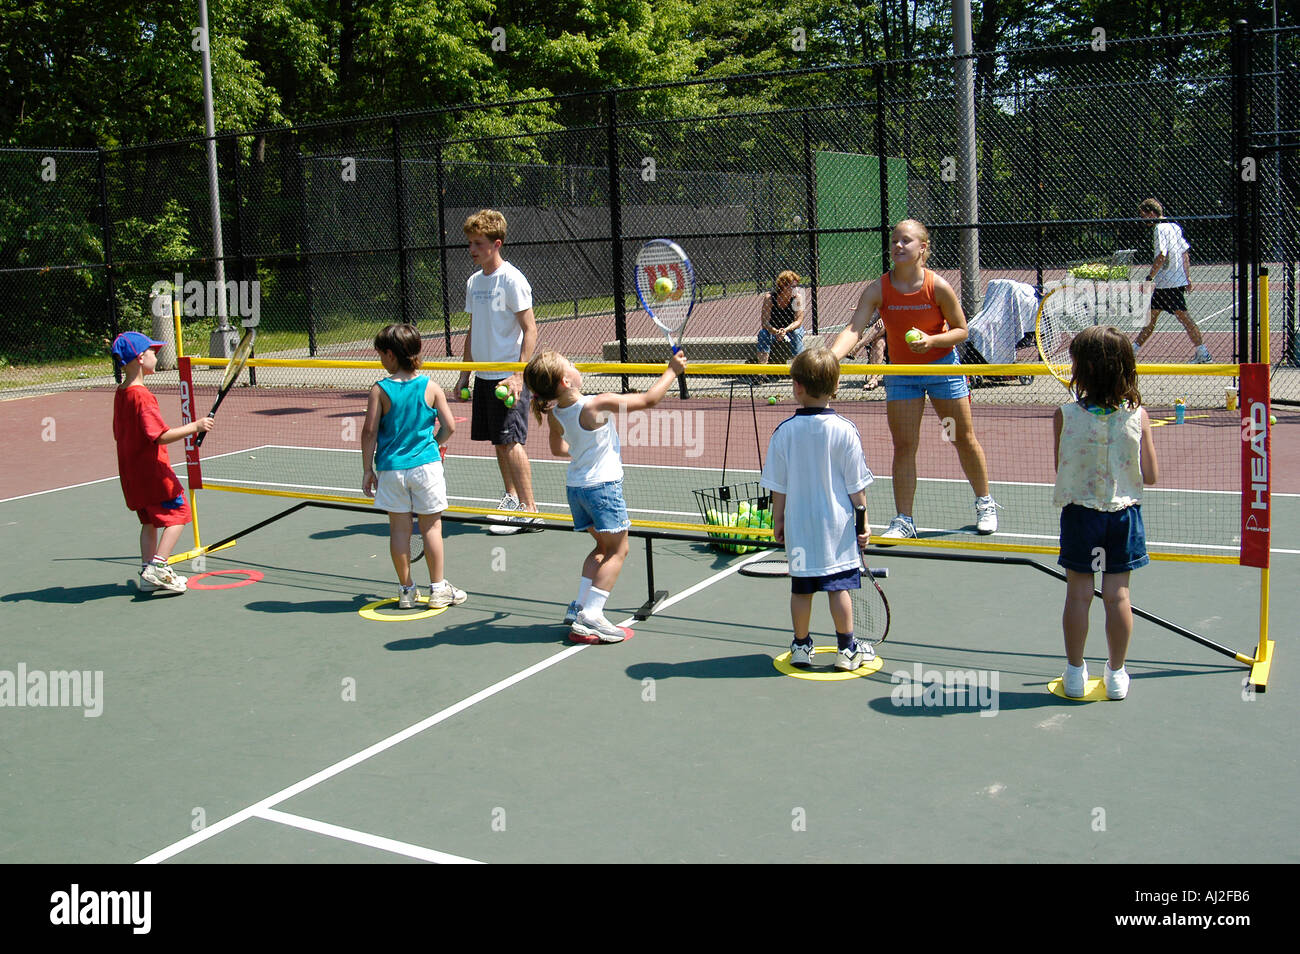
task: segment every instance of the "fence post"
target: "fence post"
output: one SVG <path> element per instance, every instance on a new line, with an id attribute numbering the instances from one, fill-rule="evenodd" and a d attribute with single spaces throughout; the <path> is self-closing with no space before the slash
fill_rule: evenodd
<path id="1" fill-rule="evenodd" d="M 875 147 L 878 155 L 879 167 L 880 213 L 880 238 L 883 272 L 889 272 L 891 263 L 889 254 L 890 216 L 888 205 L 888 176 L 887 172 L 883 85 L 883 69 L 878 66 L 873 69 L 876 92 Z"/>
<path id="2" fill-rule="evenodd" d="M 623 258 L 620 183 L 618 164 L 617 94 L 611 91 L 607 96 L 607 157 L 608 165 L 612 279 L 614 302 L 615 332 L 619 343 L 620 363 L 628 362 L 628 349 L 624 279 L 624 262 Z M 622 375 L 622 389 L 625 393 L 629 388 L 628 375 Z"/>
<path id="3" fill-rule="evenodd" d="M 301 211 L 299 218 L 299 224 L 303 231 L 300 247 L 304 250 L 298 256 L 304 267 L 304 296 L 307 313 L 307 327 L 309 343 L 309 356 L 314 358 L 317 354 L 316 330 L 312 284 L 313 257 L 310 245 L 312 234 L 311 223 L 308 217 L 309 207 L 308 193 L 309 187 L 305 162 L 300 143 L 295 136 L 294 145 L 294 155 L 296 160 Z"/>
<path id="4" fill-rule="evenodd" d="M 1244 19 L 1233 22 L 1231 38 L 1233 115 L 1232 120 L 1233 146 L 1233 221 L 1236 264 L 1236 307 L 1233 362 L 1246 360 L 1249 353 L 1249 332 L 1252 321 L 1250 284 L 1253 260 L 1250 230 L 1250 203 L 1252 195 L 1244 176 L 1244 161 L 1248 155 L 1250 123 L 1250 27 Z"/>
<path id="5" fill-rule="evenodd" d="M 819 311 L 818 306 L 818 295 L 820 280 L 818 239 L 817 232 L 816 176 L 813 158 L 810 122 L 807 110 L 801 113 L 802 123 L 804 164 L 806 214 L 808 237 L 808 254 L 811 330 L 812 335 L 818 334 Z"/>
<path id="6" fill-rule="evenodd" d="M 1033 182 L 1033 204 L 1035 224 L 1034 256 L 1036 276 L 1035 286 L 1041 294 L 1043 286 L 1043 242 L 1045 230 L 1043 223 L 1043 192 L 1044 186 L 1042 168 L 1040 132 L 1038 114 L 1038 97 L 1036 93 L 1030 95 L 1029 108 L 1029 118 L 1031 134 Z"/>
<path id="7" fill-rule="evenodd" d="M 112 229 L 109 212 L 106 173 L 105 152 L 103 148 L 97 148 L 97 168 L 99 183 L 99 199 L 105 273 L 106 301 L 108 313 L 108 324 L 111 340 L 115 339 L 120 332 L 117 312 L 113 263 Z M 122 382 L 122 370 L 114 360 L 114 375 L 116 383 Z"/>
<path id="8" fill-rule="evenodd" d="M 231 174 L 233 185 L 233 207 L 234 241 L 237 280 L 242 285 L 249 280 L 247 263 L 242 245 L 242 188 L 240 174 L 239 140 L 235 135 L 228 138 L 230 144 Z M 256 386 L 256 367 L 248 367 L 250 385 Z M 251 354 L 256 357 L 256 337 Z M 239 298 L 242 302 L 242 291 Z"/>
<path id="9" fill-rule="evenodd" d="M 441 288 L 441 294 L 446 352 L 448 357 L 453 357 L 450 324 L 450 305 L 448 285 L 448 264 L 445 213 L 445 191 L 442 141 L 438 139 L 435 143 L 435 188 L 437 195 L 437 224 L 439 241 Z"/>
<path id="10" fill-rule="evenodd" d="M 409 291 L 407 277 L 407 263 L 404 180 L 402 165 L 400 130 L 400 119 L 394 116 L 392 128 L 392 140 L 394 171 L 394 192 L 396 219 L 396 234 L 399 275 L 399 291 L 401 318 L 402 324 L 412 324 L 409 305 Z"/>

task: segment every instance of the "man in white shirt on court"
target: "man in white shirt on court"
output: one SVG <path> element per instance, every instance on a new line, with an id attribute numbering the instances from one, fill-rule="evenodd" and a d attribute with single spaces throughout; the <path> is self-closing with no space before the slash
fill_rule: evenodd
<path id="1" fill-rule="evenodd" d="M 1139 334 L 1133 345 L 1136 353 L 1153 334 L 1159 313 L 1164 310 L 1174 315 L 1182 325 L 1195 347 L 1192 363 L 1211 363 L 1211 357 L 1198 328 L 1188 313 L 1184 294 L 1189 284 L 1189 246 L 1180 227 L 1175 223 L 1164 219 L 1163 207 L 1155 198 L 1148 198 L 1139 204 L 1139 215 L 1155 225 L 1154 244 L 1154 259 L 1146 281 L 1154 282 L 1155 286 L 1151 302 L 1149 321 Z"/>
<path id="2" fill-rule="evenodd" d="M 506 234 L 506 220 L 498 210 L 483 210 L 467 219 L 463 227 L 472 260 L 480 268 L 467 281 L 465 308 L 472 318 L 462 358 L 467 362 L 528 362 L 536 348 L 537 333 L 530 285 L 522 272 L 500 255 Z M 480 371 L 475 375 L 472 397 L 471 440 L 492 442 L 505 490 L 497 509 L 537 513 L 532 490 L 530 463 L 526 454 L 528 397 L 520 372 Z M 541 519 L 533 516 L 491 526 L 491 532 L 500 534 L 543 529 Z M 504 385 L 515 400 L 511 408 L 495 395 L 496 387 Z M 469 385 L 470 371 L 462 371 L 455 390 L 457 397 Z"/>

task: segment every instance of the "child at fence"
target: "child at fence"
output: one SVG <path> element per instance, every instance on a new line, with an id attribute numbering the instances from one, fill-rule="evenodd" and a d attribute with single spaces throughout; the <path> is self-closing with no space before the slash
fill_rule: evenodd
<path id="1" fill-rule="evenodd" d="M 1139 204 L 1139 215 L 1154 227 L 1154 260 L 1146 280 L 1154 283 L 1148 323 L 1139 333 L 1133 344 L 1133 349 L 1136 353 L 1154 333 L 1156 322 L 1161 310 L 1173 314 L 1183 327 L 1195 348 L 1192 363 L 1210 363 L 1212 359 L 1199 329 L 1188 313 L 1185 298 L 1190 281 L 1189 247 L 1180 226 L 1163 218 L 1164 211 L 1160 202 L 1152 197 Z"/>
<path id="2" fill-rule="evenodd" d="M 445 580 L 441 515 L 448 505 L 442 462 L 446 445 L 456 426 L 444 391 L 434 382 L 418 372 L 421 365 L 421 338 L 413 325 L 391 324 L 382 329 L 374 338 L 374 347 L 389 377 L 376 382 L 370 390 L 362 433 L 363 493 L 375 498 L 375 506 L 389 513 L 390 553 L 399 581 L 399 609 L 414 608 L 421 597 L 409 566 L 413 513 L 418 523 L 430 576 L 429 607 L 444 607 L 465 602 L 466 593 Z"/>
<path id="3" fill-rule="evenodd" d="M 168 560 L 192 514 L 183 489 L 170 464 L 166 445 L 214 427 L 214 420 L 207 416 L 176 428 L 168 428 L 162 417 L 157 400 L 144 383 L 143 377 L 154 372 L 158 361 L 157 350 L 165 344 L 131 330 L 118 336 L 111 345 L 111 353 L 124 376 L 114 396 L 113 431 L 116 444 L 120 481 L 127 508 L 136 512 L 140 523 L 141 567 L 138 586 L 142 593 L 185 593 L 188 580 L 168 567 Z"/>
<path id="4" fill-rule="evenodd" d="M 827 348 L 813 348 L 798 355 L 791 364 L 792 391 L 801 408 L 777 427 L 770 440 L 760 485 L 771 490 L 774 540 L 785 544 L 791 579 L 790 609 L 794 636 L 791 646 L 791 665 L 809 666 L 815 648 L 809 633 L 814 593 L 827 592 L 837 640 L 836 669 L 853 671 L 876 657 L 869 641 L 855 639 L 850 591 L 861 587 L 861 550 L 870 535 L 855 533 L 855 509 L 866 510 L 866 488 L 875 480 L 866 463 L 858 428 L 827 406 L 839 383 L 839 360 Z"/>
<path id="5" fill-rule="evenodd" d="M 951 286 L 926 266 L 930 252 L 930 236 L 923 223 L 905 219 L 896 225 L 891 234 L 892 270 L 868 285 L 861 295 L 849 324 L 836 338 L 831 348 L 841 361 L 859 345 L 877 311 L 885 325 L 890 364 L 932 365 L 941 372 L 960 364 L 955 347 L 969 336 L 962 306 Z M 985 454 L 974 432 L 967 382 L 960 374 L 885 376 L 887 419 L 893 445 L 892 483 L 897 514 L 881 537 L 888 539 L 915 538 L 916 532 L 912 515 L 917 479 L 916 462 L 926 395 L 945 427 L 945 438 L 954 444 L 963 471 L 975 494 L 976 531 L 982 535 L 997 532 L 997 506 L 990 495 Z"/>
<path id="6" fill-rule="evenodd" d="M 539 423 L 548 422 L 550 449 L 555 456 L 570 458 L 566 476 L 566 489 L 575 531 L 589 531 L 596 544 L 584 560 L 576 599 L 569 604 L 564 620 L 578 636 L 607 643 L 622 641 L 626 634 L 604 616 L 604 608 L 627 556 L 630 522 L 623 497 L 621 447 L 612 412 L 649 410 L 660 402 L 677 376 L 684 372 L 687 357 L 680 351 L 673 355 L 666 370 L 649 390 L 642 393 L 583 395 L 581 374 L 570 361 L 553 350 L 534 355 L 524 370 L 524 383 L 532 395 L 532 407 Z"/>
<path id="7" fill-rule="evenodd" d="M 1056 410 L 1054 417 L 1056 478 L 1053 505 L 1061 507 L 1059 564 L 1067 570 L 1067 589 L 1063 625 L 1067 664 L 1063 679 L 1065 695 L 1076 698 L 1086 694 L 1088 676 L 1084 653 L 1095 572 L 1101 571 L 1109 657 L 1104 672 L 1105 691 L 1109 699 L 1124 699 L 1130 680 L 1124 666 L 1133 627 L 1129 585 L 1130 571 L 1148 564 L 1141 508 L 1142 486 L 1157 483 L 1158 467 L 1151 426 L 1136 384 L 1135 358 L 1127 338 L 1113 326 L 1088 327 L 1071 341 L 1072 389 L 1077 400 Z"/>

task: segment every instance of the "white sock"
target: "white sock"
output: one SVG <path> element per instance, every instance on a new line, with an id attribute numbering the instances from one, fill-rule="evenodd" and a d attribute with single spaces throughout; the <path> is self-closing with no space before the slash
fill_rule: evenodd
<path id="1" fill-rule="evenodd" d="M 592 585 L 586 599 L 583 604 L 583 612 L 590 617 L 594 617 L 603 615 L 603 610 L 610 593 L 597 588 Z"/>
<path id="2" fill-rule="evenodd" d="M 588 594 L 592 586 L 592 580 L 584 576 L 580 578 L 577 600 L 580 606 L 585 605 Z"/>

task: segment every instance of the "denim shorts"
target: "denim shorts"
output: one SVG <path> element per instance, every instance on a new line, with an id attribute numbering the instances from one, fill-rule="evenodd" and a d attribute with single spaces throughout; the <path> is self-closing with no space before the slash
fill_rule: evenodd
<path id="1" fill-rule="evenodd" d="M 1067 569 L 1088 573 L 1111 573 L 1126 572 L 1146 565 L 1150 562 L 1146 550 L 1144 525 L 1139 504 L 1116 512 L 1104 512 L 1071 503 L 1062 509 L 1060 521 L 1060 553 L 1057 563 Z"/>
<path id="2" fill-rule="evenodd" d="M 791 576 L 791 593 L 800 595 L 826 591 L 848 590 L 861 588 L 861 568 L 853 568 L 848 570 L 826 575 L 807 577 Z"/>
<path id="3" fill-rule="evenodd" d="M 801 326 L 788 333 L 786 343 L 792 356 L 798 355 L 802 350 L 803 344 L 804 330 Z M 761 353 L 768 353 L 772 350 L 773 342 L 780 343 L 774 334 L 766 328 L 760 328 L 757 341 L 757 350 Z"/>
<path id="4" fill-rule="evenodd" d="M 923 398 L 928 394 L 933 399 L 958 399 L 968 397 L 969 391 L 965 376 L 959 375 L 886 375 L 884 379 L 887 400 L 903 400 Z M 955 349 L 947 356 L 923 367 L 932 367 L 961 365 Z"/>
<path id="5" fill-rule="evenodd" d="M 621 479 L 586 487 L 567 486 L 567 497 L 573 520 L 573 530 L 578 531 L 594 530 L 599 533 L 619 533 L 630 529 L 630 520 L 626 509 Z"/>

